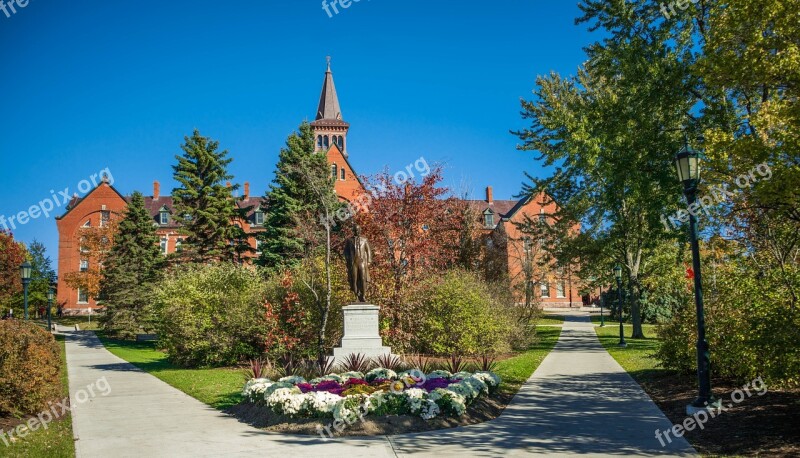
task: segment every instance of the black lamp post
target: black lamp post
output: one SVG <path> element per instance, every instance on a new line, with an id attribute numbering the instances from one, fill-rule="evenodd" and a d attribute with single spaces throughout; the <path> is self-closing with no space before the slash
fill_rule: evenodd
<path id="1" fill-rule="evenodd" d="M 49 286 L 47 294 L 48 304 L 47 314 L 48 328 L 49 331 L 52 331 L 52 325 L 51 314 L 53 302 L 56 283 L 52 282 Z"/>
<path id="2" fill-rule="evenodd" d="M 20 273 L 24 291 L 24 320 L 28 320 L 28 286 L 31 280 L 31 275 L 32 265 L 26 260 L 20 267 Z"/>
<path id="3" fill-rule="evenodd" d="M 697 236 L 698 228 L 698 223 L 693 211 L 689 211 L 689 223 L 691 248 L 692 254 L 697 321 L 697 339 L 696 348 L 698 365 L 697 370 L 699 393 L 698 397 L 686 408 L 687 414 L 692 415 L 699 411 L 718 407 L 719 401 L 713 398 L 710 380 L 710 351 L 705 335 L 705 325 L 699 245 Z M 696 193 L 700 178 L 699 168 L 700 154 L 690 146 L 687 139 L 683 148 L 679 151 L 674 160 L 679 179 L 683 183 L 685 196 L 689 208 L 696 207 Z"/>
<path id="4" fill-rule="evenodd" d="M 622 274 L 622 268 L 618 265 L 614 267 L 614 275 L 616 280 L 618 293 L 618 300 L 619 304 L 618 308 L 619 322 L 619 335 L 620 339 L 618 345 L 618 346 L 624 348 L 628 346 L 624 338 L 623 321 L 622 315 L 623 311 L 623 297 L 621 288 Z"/>
<path id="5" fill-rule="evenodd" d="M 601 322 L 600 327 L 604 327 L 605 326 L 604 321 L 604 309 L 603 311 L 604 303 L 604 299 L 602 295 L 601 295 L 599 299 L 600 299 L 601 315 Z"/>

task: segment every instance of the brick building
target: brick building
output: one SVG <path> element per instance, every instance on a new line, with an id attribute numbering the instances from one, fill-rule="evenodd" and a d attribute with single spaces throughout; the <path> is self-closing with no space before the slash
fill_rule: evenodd
<path id="1" fill-rule="evenodd" d="M 81 238 L 84 231 L 105 226 L 113 214 L 119 214 L 126 208 L 129 198 L 118 192 L 109 180 L 104 179 L 98 186 L 82 198 L 74 197 L 67 207 L 66 213 L 57 218 L 59 237 L 58 274 L 62 281 L 66 274 L 89 269 L 89 261 L 81 244 Z M 349 160 L 347 137 L 350 125 L 343 118 L 329 62 L 325 73 L 317 113 L 311 125 L 315 133 L 317 151 L 326 153 L 335 182 L 334 189 L 341 200 L 350 201 L 357 197 L 364 189 Z M 507 261 L 504 265 L 513 281 L 519 282 L 524 265 L 518 253 L 524 253 L 524 242 L 514 223 L 523 221 L 526 215 L 533 216 L 549 210 L 536 199 L 508 200 L 494 200 L 489 186 L 485 201 L 470 201 L 481 215 L 484 234 L 487 240 L 502 238 L 497 248 L 504 251 Z M 156 225 L 162 251 L 165 255 L 178 251 L 185 236 L 181 233 L 179 221 L 174 217 L 172 197 L 161 194 L 159 182 L 154 182 L 152 196 L 145 196 L 145 205 Z M 258 256 L 257 233 L 262 232 L 265 218 L 263 197 L 250 195 L 250 183 L 245 181 L 239 207 L 250 209 L 244 220 L 236 221 L 249 236 L 248 242 Z M 556 278 L 545 286 L 540 286 L 538 293 L 544 306 L 580 306 L 580 299 L 571 275 Z M 84 313 L 99 308 L 98 302 L 85 291 L 71 288 L 61 281 L 58 290 L 57 300 L 68 314 Z"/>

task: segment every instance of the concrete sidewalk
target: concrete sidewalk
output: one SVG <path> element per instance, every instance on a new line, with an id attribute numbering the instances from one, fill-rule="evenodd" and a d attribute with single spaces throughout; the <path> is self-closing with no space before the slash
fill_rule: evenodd
<path id="1" fill-rule="evenodd" d="M 114 356 L 105 349 L 93 333 L 67 332 L 67 357 L 71 396 L 105 377 L 111 390 L 107 396 L 97 395 L 82 403 L 74 402 L 73 425 L 78 457 L 249 456 L 256 453 L 268 456 L 306 457 L 457 456 L 517 456 L 533 454 L 601 456 L 618 455 L 653 456 L 685 456 L 694 454 L 694 450 L 682 438 L 662 448 L 654 434 L 655 430 L 672 428 L 670 423 L 641 389 L 601 346 L 587 317 L 568 316 L 558 343 L 499 418 L 482 424 L 432 432 L 385 437 L 332 439 L 325 441 L 318 437 L 286 435 L 261 431 L 213 409 Z"/>

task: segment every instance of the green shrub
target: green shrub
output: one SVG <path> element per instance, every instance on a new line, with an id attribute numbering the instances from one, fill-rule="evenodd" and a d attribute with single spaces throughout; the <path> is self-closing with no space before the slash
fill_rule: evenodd
<path id="1" fill-rule="evenodd" d="M 47 332 L 34 324 L 18 320 L 1 320 L 0 325 L 0 416 L 17 416 L 34 413 L 47 407 L 47 402 L 59 397 L 61 388 L 59 374 L 61 366 L 60 349 L 53 337 Z"/>
<path id="2" fill-rule="evenodd" d="M 712 275 L 704 276 L 706 332 L 711 352 L 712 375 L 744 381 L 749 381 L 761 375 L 768 384 L 795 386 L 800 385 L 800 310 L 790 305 L 791 297 L 785 287 L 787 273 L 796 285 L 798 272 L 787 269 L 783 272 L 776 269 L 757 271 L 745 261 L 735 260 L 723 265 Z M 660 328 L 661 343 L 657 356 L 664 367 L 689 372 L 696 368 L 696 315 L 693 299 L 687 304 L 680 308 L 672 320 Z"/>
<path id="3" fill-rule="evenodd" d="M 267 321 L 264 312 L 264 282 L 260 273 L 252 268 L 221 263 L 201 266 L 186 266 L 175 271 L 161 282 L 158 289 L 155 310 L 160 345 L 167 350 L 171 361 L 181 366 L 209 366 L 230 365 L 263 355 Z"/>
<path id="4" fill-rule="evenodd" d="M 423 318 L 422 328 L 417 336 L 420 352 L 440 355 L 463 354 L 480 354 L 490 352 L 500 352 L 508 349 L 509 330 L 515 328 L 514 324 L 495 301 L 486 284 L 474 274 L 461 270 L 454 270 L 428 283 L 422 288 L 421 307 Z"/>

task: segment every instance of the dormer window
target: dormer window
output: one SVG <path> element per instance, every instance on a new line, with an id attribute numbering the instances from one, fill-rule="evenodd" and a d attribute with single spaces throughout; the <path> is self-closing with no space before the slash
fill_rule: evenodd
<path id="1" fill-rule="evenodd" d="M 163 226 L 168 224 L 169 222 L 169 210 L 166 206 L 162 206 L 162 207 L 159 211 L 159 224 Z"/>
<path id="2" fill-rule="evenodd" d="M 260 207 L 255 211 L 254 216 L 254 224 L 258 226 L 262 226 L 264 222 L 264 213 L 261 209 Z"/>
<path id="3" fill-rule="evenodd" d="M 488 209 L 483 213 L 484 217 L 484 225 L 487 227 L 491 227 L 492 229 L 495 225 L 494 212 L 490 209 Z"/>

